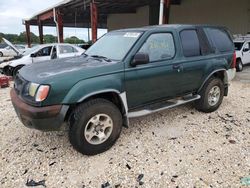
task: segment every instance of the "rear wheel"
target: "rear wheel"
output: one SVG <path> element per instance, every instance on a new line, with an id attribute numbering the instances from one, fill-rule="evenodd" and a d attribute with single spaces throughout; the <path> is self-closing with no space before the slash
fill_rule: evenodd
<path id="1" fill-rule="evenodd" d="M 239 60 L 241 59 L 237 60 L 236 67 L 237 72 L 239 72 L 243 71 L 243 64 L 241 60 Z"/>
<path id="2" fill-rule="evenodd" d="M 1 51 L 0 53 L 0 57 L 3 57 L 3 53 Z"/>
<path id="3" fill-rule="evenodd" d="M 120 135 L 122 127 L 122 117 L 121 113 L 117 107 L 112 103 L 104 99 L 95 99 L 84 103 L 77 107 L 73 113 L 69 134 L 70 141 L 74 148 L 83 154 L 89 155 L 93 155 L 101 153 L 107 150 L 112 147 Z"/>
<path id="4" fill-rule="evenodd" d="M 212 112 L 217 110 L 221 104 L 223 100 L 224 94 L 224 85 L 221 79 L 212 77 L 206 83 L 200 93 L 201 97 L 201 99 L 195 102 L 195 106 L 197 110 L 207 113 Z"/>

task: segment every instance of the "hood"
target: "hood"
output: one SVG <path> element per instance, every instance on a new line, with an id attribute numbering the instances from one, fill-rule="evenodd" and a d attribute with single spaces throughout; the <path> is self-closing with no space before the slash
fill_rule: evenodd
<path id="1" fill-rule="evenodd" d="M 59 59 L 36 63 L 26 66 L 20 70 L 20 74 L 24 79 L 40 84 L 49 84 L 55 81 L 69 79 L 73 82 L 77 82 L 77 81 L 103 73 L 107 71 L 112 71 L 111 66 L 115 64 L 120 64 L 122 63 L 112 62 L 114 61 L 108 62 L 104 60 L 90 57 L 85 57 L 83 54 L 82 56 L 71 58 Z"/>
<path id="2" fill-rule="evenodd" d="M 11 42 L 4 38 L 2 38 L 5 43 L 11 48 L 19 55 L 23 54 L 11 43 Z"/>

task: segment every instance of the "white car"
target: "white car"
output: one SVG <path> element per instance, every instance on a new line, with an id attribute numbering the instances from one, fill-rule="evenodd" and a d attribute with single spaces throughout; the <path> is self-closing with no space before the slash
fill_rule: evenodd
<path id="1" fill-rule="evenodd" d="M 250 37 L 242 37 L 234 40 L 236 55 L 237 61 L 236 65 L 236 69 L 239 73 L 240 72 L 243 70 L 244 65 L 249 64 L 250 62 Z"/>
<path id="2" fill-rule="evenodd" d="M 0 72 L 1 72 L 6 75 L 11 76 L 15 76 L 16 74 L 23 66 L 38 62 L 51 60 L 54 59 L 58 59 L 62 58 L 78 56 L 82 55 L 85 51 L 85 50 L 74 45 L 61 43 L 47 44 L 35 46 L 31 48 L 26 50 L 23 54 L 16 49 L 12 44 L 7 42 L 9 46 L 10 46 L 18 52 L 21 57 L 18 59 L 13 60 L 6 62 L 0 64 Z"/>
<path id="3" fill-rule="evenodd" d="M 17 54 L 10 46 L 6 46 L 8 47 L 0 48 L 0 57 L 10 57 L 17 56 Z"/>

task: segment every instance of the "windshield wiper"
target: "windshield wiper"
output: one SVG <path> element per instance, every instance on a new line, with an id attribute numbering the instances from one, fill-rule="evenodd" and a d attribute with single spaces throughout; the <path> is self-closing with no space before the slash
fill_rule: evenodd
<path id="1" fill-rule="evenodd" d="M 104 56 L 97 55 L 93 55 L 90 57 L 96 58 L 103 59 L 108 62 L 112 62 L 112 60 Z"/>

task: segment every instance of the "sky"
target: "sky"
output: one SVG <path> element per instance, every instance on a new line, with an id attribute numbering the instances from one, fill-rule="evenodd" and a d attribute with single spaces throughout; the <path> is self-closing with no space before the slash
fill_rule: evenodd
<path id="1" fill-rule="evenodd" d="M 5 33 L 18 34 L 21 32 L 25 31 L 25 27 L 22 23 L 22 19 L 32 17 L 32 16 L 40 11 L 52 6 L 62 1 L 60 0 L 0 0 L 0 32 Z M 87 29 L 81 28 L 82 29 L 76 28 L 64 28 L 64 38 L 66 38 L 72 36 L 76 36 L 81 39 L 87 40 L 88 38 L 88 34 Z M 44 27 L 44 34 L 51 34 L 56 35 L 56 28 L 54 27 Z M 31 32 L 36 33 L 34 34 L 38 35 L 38 27 L 36 26 L 31 26 Z M 100 29 L 102 30 L 98 30 L 98 37 L 102 36 L 106 31 L 107 30 Z"/>

